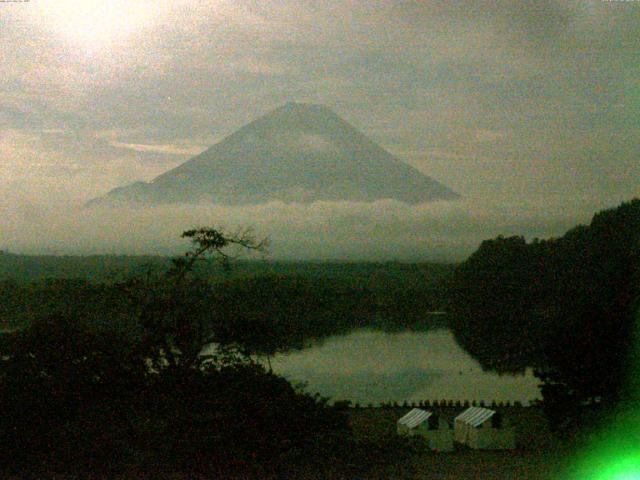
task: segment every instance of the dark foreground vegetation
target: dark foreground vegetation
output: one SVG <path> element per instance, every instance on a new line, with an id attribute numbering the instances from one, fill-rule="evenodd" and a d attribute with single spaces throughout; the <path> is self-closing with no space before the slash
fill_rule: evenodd
<path id="1" fill-rule="evenodd" d="M 249 236 L 228 237 L 215 230 L 204 229 L 184 233 L 195 242 L 187 255 L 174 261 L 165 273 L 130 277 L 125 280 L 101 284 L 83 282 L 47 282 L 27 289 L 16 283 L 4 283 L 5 297 L 14 303 L 3 303 L 4 315 L 23 314 L 22 328 L 2 334 L 0 347 L 0 456 L 2 475 L 23 478 L 51 478 L 56 474 L 86 478 L 110 478 L 120 473 L 139 477 L 170 472 L 190 478 L 198 474 L 214 478 L 342 478 L 362 473 L 408 454 L 412 447 L 396 437 L 386 438 L 383 445 L 353 436 L 346 413 L 346 404 L 329 405 L 326 399 L 304 393 L 252 360 L 246 353 L 271 349 L 269 332 L 255 330 L 252 336 L 234 335 L 228 324 L 222 333 L 218 313 L 210 308 L 221 285 L 192 274 L 197 261 L 208 254 L 224 259 L 226 246 L 236 244 L 249 249 L 261 249 L 263 245 Z M 210 356 L 201 355 L 203 348 L 213 342 L 221 343 Z M 236 311 L 237 305 L 227 297 L 227 313 Z M 230 289 L 244 299 L 245 290 Z M 261 333 L 266 340 L 257 344 Z M 249 317 L 237 311 L 238 317 Z"/>
<path id="2" fill-rule="evenodd" d="M 0 337 L 0 474 L 20 478 L 50 478 L 57 473 L 73 478 L 110 478 L 120 474 L 136 479 L 175 472 L 177 478 L 380 478 L 428 478 L 477 476 L 476 461 L 488 466 L 485 478 L 542 478 L 540 466 L 551 461 L 548 444 L 539 458 L 515 451 L 509 469 L 509 453 L 462 453 L 440 456 L 427 452 L 422 444 L 401 439 L 390 430 L 392 418 L 380 435 L 362 428 L 367 417 L 347 405 L 304 393 L 253 360 L 257 356 L 268 356 L 357 327 L 370 326 L 390 330 L 433 327 L 423 313 L 445 306 L 443 284 L 448 280 L 447 302 L 456 338 L 487 368 L 508 372 L 532 366 L 542 380 L 543 408 L 551 430 L 565 434 L 585 431 L 602 423 L 608 413 L 638 406 L 636 326 L 640 295 L 640 199 L 594 215 L 591 225 L 577 227 L 560 238 L 528 243 L 521 237 L 489 239 L 450 276 L 450 266 L 360 266 L 335 264 L 322 276 L 312 267 L 305 274 L 278 271 L 219 274 L 197 261 L 209 255 L 226 263 L 226 248 L 233 245 L 257 251 L 265 246 L 248 235 L 228 236 L 209 228 L 184 233 L 193 243 L 192 251 L 170 263 L 161 258 L 152 268 L 138 267 L 123 275 L 39 280 L 17 276 L 0 284 L 0 317 L 6 330 Z M 18 263 L 33 259 L 4 254 L 0 262 Z M 201 353 L 215 343 L 211 356 Z"/>
<path id="3" fill-rule="evenodd" d="M 570 431 L 593 420 L 593 412 L 610 409 L 621 402 L 635 402 L 639 395 L 631 372 L 638 360 L 634 346 L 638 341 L 636 329 L 636 313 L 640 306 L 640 198 L 595 215 L 588 226 L 577 226 L 560 238 L 527 243 L 522 237 L 498 238 L 485 241 L 471 257 L 458 267 L 451 282 L 449 305 L 453 328 L 459 342 L 486 367 L 500 371 L 513 371 L 532 365 L 541 379 L 545 407 L 556 429 Z"/>

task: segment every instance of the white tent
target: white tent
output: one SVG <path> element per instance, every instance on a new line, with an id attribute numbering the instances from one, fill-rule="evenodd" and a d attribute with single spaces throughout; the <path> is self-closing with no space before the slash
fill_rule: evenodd
<path id="1" fill-rule="evenodd" d="M 415 408 L 409 412 L 398 420 L 397 425 L 397 430 L 398 434 L 410 436 L 422 436 L 427 442 L 428 446 L 432 449 L 440 451 L 449 451 L 453 450 L 453 432 L 448 423 L 444 420 L 438 418 L 433 412 Z"/>
<path id="2" fill-rule="evenodd" d="M 414 429 L 417 427 L 433 415 L 433 412 L 423 410 L 418 408 L 414 408 L 409 412 L 398 420 L 398 428 L 403 427 L 409 430 Z"/>
<path id="3" fill-rule="evenodd" d="M 456 442 L 466 445 L 474 449 L 511 449 L 515 448 L 515 433 L 513 429 L 503 425 L 502 417 L 496 411 L 481 407 L 470 407 L 454 419 L 454 438 Z"/>

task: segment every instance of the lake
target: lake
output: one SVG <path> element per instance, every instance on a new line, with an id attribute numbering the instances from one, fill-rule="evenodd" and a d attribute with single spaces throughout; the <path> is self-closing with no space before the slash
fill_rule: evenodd
<path id="1" fill-rule="evenodd" d="M 319 344 L 303 350 L 276 355 L 271 362 L 274 371 L 294 382 L 305 382 L 309 393 L 317 392 L 334 400 L 347 399 L 365 405 L 391 401 L 454 400 L 498 401 L 519 401 L 526 405 L 532 400 L 541 398 L 538 387 L 539 381 L 529 369 L 523 375 L 501 375 L 483 371 L 479 364 L 456 343 L 453 333 L 447 329 L 436 329 L 425 332 L 386 333 L 370 330 L 358 330 L 346 335 L 331 337 Z"/>

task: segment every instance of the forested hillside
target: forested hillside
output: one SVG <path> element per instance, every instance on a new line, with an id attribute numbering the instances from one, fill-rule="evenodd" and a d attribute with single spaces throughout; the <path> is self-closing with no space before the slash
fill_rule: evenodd
<path id="1" fill-rule="evenodd" d="M 640 297 L 640 199 L 635 199 L 618 207 L 597 213 L 588 226 L 577 226 L 560 238 L 528 243 L 522 237 L 498 238 L 485 241 L 471 257 L 457 268 L 450 285 L 449 306 L 456 336 L 466 349 L 479 359 L 485 367 L 505 371 L 535 366 L 545 383 L 543 390 L 546 399 L 560 395 L 571 396 L 574 402 L 615 401 L 624 389 L 630 360 L 627 355 L 633 342 L 634 317 Z"/>
<path id="2" fill-rule="evenodd" d="M 453 270 L 453 265 L 384 263 L 325 263 L 246 261 L 235 261 L 229 270 L 215 263 L 200 262 L 194 266 L 193 277 L 211 284 L 199 299 L 206 305 L 211 320 L 221 326 L 221 331 L 270 332 L 271 337 L 279 332 L 278 349 L 300 346 L 311 340 L 365 326 L 393 330 L 429 328 L 435 320 L 442 321 L 442 317 L 427 317 L 426 312 L 443 309 L 445 285 Z M 129 318 L 131 307 L 121 285 L 147 277 L 151 278 L 170 267 L 171 259 L 162 257 L 95 256 L 91 257 L 22 256 L 6 254 L 0 255 L 0 273 L 5 279 L 0 282 L 0 327 L 5 328 L 19 328 L 44 314 L 69 311 L 88 319 L 110 318 L 112 322 Z"/>

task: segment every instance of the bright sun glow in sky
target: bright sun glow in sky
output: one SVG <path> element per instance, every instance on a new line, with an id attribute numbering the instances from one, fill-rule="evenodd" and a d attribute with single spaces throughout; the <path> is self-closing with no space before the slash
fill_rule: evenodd
<path id="1" fill-rule="evenodd" d="M 45 24 L 69 41 L 77 44 L 85 50 L 92 51 L 106 47 L 111 43 L 122 39 L 131 34 L 151 25 L 156 18 L 160 7 L 157 2 L 146 0 L 61 0 L 54 2 L 43 2 L 39 4 L 39 12 Z"/>

